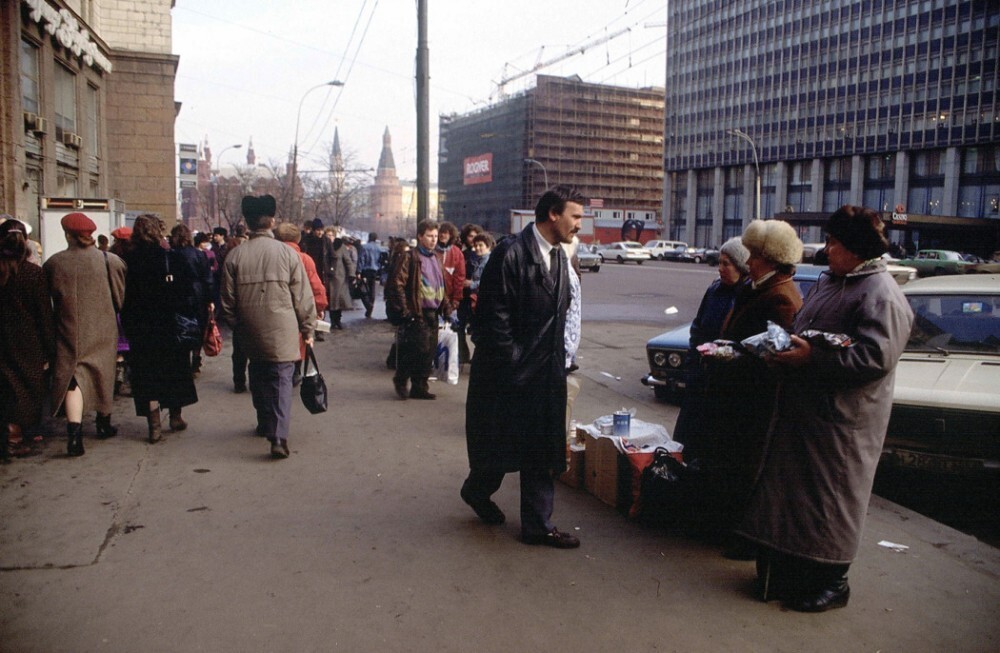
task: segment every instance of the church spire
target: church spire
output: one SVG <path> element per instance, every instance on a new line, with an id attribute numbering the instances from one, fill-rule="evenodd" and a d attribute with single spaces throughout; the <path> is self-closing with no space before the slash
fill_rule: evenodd
<path id="1" fill-rule="evenodd" d="M 391 136 L 387 125 L 383 137 L 383 148 L 380 157 L 378 168 L 380 170 L 386 169 L 387 170 L 395 171 L 395 167 L 393 155 L 391 147 Z"/>

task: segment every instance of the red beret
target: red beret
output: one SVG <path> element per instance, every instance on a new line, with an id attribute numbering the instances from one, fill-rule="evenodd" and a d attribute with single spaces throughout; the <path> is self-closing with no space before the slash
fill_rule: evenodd
<path id="1" fill-rule="evenodd" d="M 64 231 L 85 235 L 90 235 L 97 229 L 96 225 L 89 217 L 82 213 L 78 212 L 74 212 L 64 216 L 61 221 L 61 225 Z"/>
<path id="2" fill-rule="evenodd" d="M 125 226 L 114 229 L 110 234 L 115 238 L 121 240 L 128 240 L 131 236 L 133 231 L 130 227 Z"/>

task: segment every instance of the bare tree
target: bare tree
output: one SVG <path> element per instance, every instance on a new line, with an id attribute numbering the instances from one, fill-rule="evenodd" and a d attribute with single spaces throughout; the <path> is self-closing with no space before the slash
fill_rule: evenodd
<path id="1" fill-rule="evenodd" d="M 326 224 L 348 228 L 363 229 L 370 225 L 370 211 L 368 199 L 368 188 L 371 182 L 372 168 L 361 168 L 356 152 L 352 150 L 344 151 L 339 160 L 333 157 L 332 144 L 327 148 L 328 154 L 327 161 L 324 167 L 319 169 L 307 169 L 300 165 L 303 190 L 303 219 L 321 218 Z"/>

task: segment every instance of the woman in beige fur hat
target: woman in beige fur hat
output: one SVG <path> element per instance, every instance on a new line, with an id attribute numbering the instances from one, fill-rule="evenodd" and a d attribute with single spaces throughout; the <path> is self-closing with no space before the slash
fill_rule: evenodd
<path id="1" fill-rule="evenodd" d="M 716 441 L 705 453 L 704 464 L 714 478 L 720 526 L 728 532 L 739 519 L 761 460 L 767 429 L 774 403 L 775 379 L 764 362 L 753 356 L 744 356 L 736 360 L 712 365 L 708 401 L 723 409 L 715 411 L 717 421 L 709 431 L 716 434 Z M 777 220 L 754 220 L 745 230 L 741 241 L 749 252 L 747 263 L 750 277 L 737 293 L 733 307 L 723 325 L 721 338 L 737 342 L 765 331 L 769 320 L 789 330 L 796 313 L 802 305 L 802 297 L 792 278 L 804 246 L 789 223 Z M 737 559 L 753 559 L 755 551 L 738 540 L 732 540 L 724 555 Z"/>

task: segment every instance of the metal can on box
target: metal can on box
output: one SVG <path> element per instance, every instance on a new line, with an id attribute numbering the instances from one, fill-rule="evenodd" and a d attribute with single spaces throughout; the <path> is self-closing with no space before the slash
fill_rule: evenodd
<path id="1" fill-rule="evenodd" d="M 631 413 L 625 410 L 618 410 L 613 415 L 613 435 L 619 437 L 628 437 L 630 434 L 630 423 Z"/>

